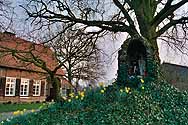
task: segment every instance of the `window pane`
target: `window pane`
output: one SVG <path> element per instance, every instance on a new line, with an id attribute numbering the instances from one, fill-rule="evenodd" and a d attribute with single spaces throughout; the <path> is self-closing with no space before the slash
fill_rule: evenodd
<path id="1" fill-rule="evenodd" d="M 10 78 L 7 78 L 7 82 L 10 82 Z"/>
<path id="2" fill-rule="evenodd" d="M 10 91 L 13 92 L 13 88 L 10 88 Z"/>
<path id="3" fill-rule="evenodd" d="M 21 90 L 23 87 L 23 85 L 21 85 Z"/>
<path id="4" fill-rule="evenodd" d="M 6 84 L 7 89 L 10 85 L 11 84 Z"/>
<path id="5" fill-rule="evenodd" d="M 9 91 L 9 88 L 6 88 L 6 91 Z"/>

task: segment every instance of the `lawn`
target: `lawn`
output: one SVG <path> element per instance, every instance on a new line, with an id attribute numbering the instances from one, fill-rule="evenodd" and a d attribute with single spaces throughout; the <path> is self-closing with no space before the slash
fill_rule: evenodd
<path id="1" fill-rule="evenodd" d="M 162 81 L 158 82 L 158 81 L 153 82 L 149 81 L 144 83 L 138 88 L 118 87 L 115 85 L 111 87 L 105 88 L 101 87 L 95 90 L 89 90 L 78 95 L 71 95 L 71 99 L 67 99 L 66 101 L 60 103 L 56 103 L 50 106 L 49 108 L 41 110 L 40 112 L 33 113 L 14 118 L 9 121 L 4 121 L 3 125 L 4 124 L 14 125 L 15 124 L 23 125 L 32 124 L 43 124 L 47 125 L 48 124 L 77 125 L 131 125 L 129 124 L 138 125 L 160 125 L 158 124 L 167 125 L 188 125 L 188 94 L 186 91 L 182 92 L 178 90 L 169 84 Z"/>
<path id="2" fill-rule="evenodd" d="M 44 104 L 40 103 L 36 103 L 28 104 L 30 103 L 27 103 L 23 104 L 0 104 L 0 113 L 5 112 L 10 112 L 20 110 L 26 109 L 29 110 L 33 109 L 37 109 L 42 105 Z"/>

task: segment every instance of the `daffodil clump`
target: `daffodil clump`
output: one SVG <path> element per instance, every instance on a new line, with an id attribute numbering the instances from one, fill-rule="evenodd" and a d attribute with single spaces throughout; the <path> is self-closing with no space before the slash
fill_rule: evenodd
<path id="1" fill-rule="evenodd" d="M 31 109 L 33 110 L 22 109 L 24 110 L 19 110 L 12 112 L 12 115 L 15 116 L 23 115 L 30 112 L 33 113 L 37 110 Z M 41 106 L 37 109 L 42 109 L 44 107 Z"/>
<path id="2" fill-rule="evenodd" d="M 62 99 L 66 102 L 70 102 L 69 103 L 73 101 L 74 100 L 83 100 L 84 99 L 86 90 L 82 90 L 84 91 L 78 91 L 78 92 L 77 96 L 75 93 L 70 93 L 68 97 L 64 97 L 63 95 Z"/>
<path id="3" fill-rule="evenodd" d="M 105 86 L 104 89 L 103 87 L 100 91 L 101 94 L 104 94 L 106 90 Z"/>
<path id="4" fill-rule="evenodd" d="M 140 86 L 143 91 L 144 89 L 144 80 L 142 79 L 140 79 L 141 85 L 142 86 Z"/>
<path id="5" fill-rule="evenodd" d="M 131 89 L 129 88 L 131 87 L 125 87 L 125 92 L 128 93 L 129 93 Z"/>
<path id="6" fill-rule="evenodd" d="M 131 89 L 130 87 L 125 87 L 125 89 L 120 89 L 120 91 L 119 89 L 120 93 L 126 92 L 127 94 L 130 93 Z"/>

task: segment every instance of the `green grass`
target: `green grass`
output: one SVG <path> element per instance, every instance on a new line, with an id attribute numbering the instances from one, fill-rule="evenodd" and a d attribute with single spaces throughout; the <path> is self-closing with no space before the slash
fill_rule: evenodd
<path id="1" fill-rule="evenodd" d="M 29 110 L 33 109 L 37 109 L 43 104 L 41 103 L 36 103 L 28 104 L 30 103 L 26 103 L 24 104 L 0 104 L 0 113 L 5 112 L 10 112 L 20 110 L 26 109 Z"/>
<path id="2" fill-rule="evenodd" d="M 144 89 L 139 88 L 137 89 L 131 89 L 131 93 L 126 93 L 125 88 L 121 88 L 112 87 L 108 88 L 104 93 L 100 93 L 102 88 L 100 88 L 94 91 L 87 91 L 84 100 L 72 98 L 71 102 L 57 103 L 46 109 L 41 110 L 40 112 L 21 116 L 11 120 L 11 121 L 4 123 L 7 124 L 17 124 L 21 125 L 34 124 L 47 124 L 78 125 L 131 125 L 129 124 L 138 125 L 146 125 L 144 124 L 153 125 L 188 125 L 188 92 L 181 92 L 175 88 L 168 84 L 163 82 L 148 82 L 144 84 Z M 122 89 L 123 92 L 119 90 Z"/>

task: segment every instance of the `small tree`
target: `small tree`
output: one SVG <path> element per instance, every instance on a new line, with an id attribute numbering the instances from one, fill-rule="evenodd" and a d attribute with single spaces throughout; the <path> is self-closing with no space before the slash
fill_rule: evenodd
<path id="1" fill-rule="evenodd" d="M 77 91 L 78 85 L 78 83 L 80 79 L 89 81 L 92 80 L 96 80 L 104 76 L 104 72 L 101 72 L 103 68 L 101 68 L 102 64 L 100 60 L 100 51 L 97 46 L 97 40 L 99 36 L 100 35 L 93 34 L 89 34 L 82 29 L 76 30 L 75 29 L 70 27 L 65 31 L 62 34 L 62 31 L 57 31 L 56 33 L 52 33 L 52 31 L 48 36 L 51 38 L 47 38 L 47 45 L 52 48 L 55 54 L 56 59 L 59 61 L 59 67 L 56 68 L 62 68 L 66 70 L 65 76 L 72 85 Z M 72 83 L 75 79 L 74 83 L 76 83 L 75 87 Z M 99 69 L 100 66 L 101 69 Z"/>

